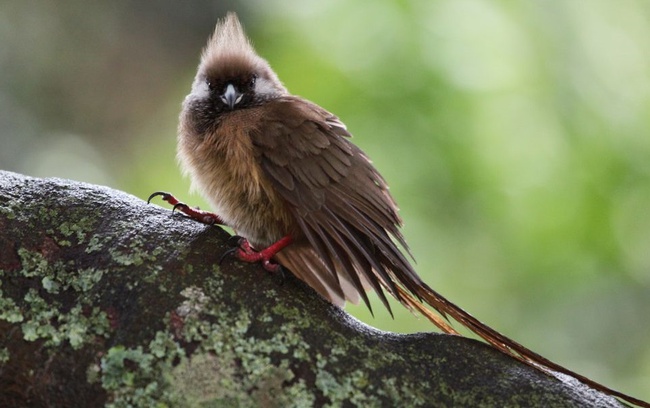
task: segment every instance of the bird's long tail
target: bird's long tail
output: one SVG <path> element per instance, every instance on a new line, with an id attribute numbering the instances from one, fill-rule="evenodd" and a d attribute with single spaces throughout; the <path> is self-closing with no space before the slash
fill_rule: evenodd
<path id="1" fill-rule="evenodd" d="M 414 296 L 401 287 L 397 287 L 402 303 L 409 308 L 422 314 L 445 333 L 457 335 L 459 333 L 446 321 L 450 318 L 464 326 L 499 350 L 517 359 L 530 366 L 547 373 L 554 371 L 568 375 L 595 389 L 640 407 L 650 407 L 650 403 L 645 402 L 605 386 L 549 360 L 489 327 L 423 283 L 419 283 Z M 440 316 L 426 306 L 430 306 L 442 316 Z"/>

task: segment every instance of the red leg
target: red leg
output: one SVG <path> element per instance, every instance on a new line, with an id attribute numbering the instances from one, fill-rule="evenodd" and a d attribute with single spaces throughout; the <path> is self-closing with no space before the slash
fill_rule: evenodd
<path id="1" fill-rule="evenodd" d="M 233 253 L 237 258 L 245 262 L 253 263 L 260 262 L 267 271 L 274 272 L 280 271 L 280 265 L 271 260 L 278 252 L 293 242 L 292 236 L 287 235 L 269 246 L 259 251 L 252 248 L 249 242 L 245 238 L 237 236 L 233 236 L 236 248 L 228 251 L 223 255 L 220 261 L 226 256 Z M 154 197 L 159 196 L 165 201 L 173 206 L 173 212 L 177 209 L 196 221 L 211 225 L 218 224 L 225 225 L 221 217 L 216 214 L 210 212 L 192 208 L 176 199 L 172 194 L 164 192 L 156 192 L 151 194 L 147 201 L 149 203 Z"/>
<path id="2" fill-rule="evenodd" d="M 233 253 L 241 261 L 252 263 L 260 262 L 266 271 L 277 272 L 280 270 L 280 265 L 274 262 L 272 259 L 277 253 L 292 243 L 293 241 L 291 236 L 287 235 L 269 246 L 259 251 L 254 250 L 246 239 L 242 237 L 236 237 L 236 243 L 237 247 L 223 255 L 227 255 Z"/>
<path id="3" fill-rule="evenodd" d="M 209 225 L 216 224 L 224 225 L 223 219 L 216 214 L 198 209 L 193 208 L 175 198 L 172 194 L 164 192 L 156 192 L 151 194 L 146 203 L 150 203 L 151 199 L 157 196 L 161 196 L 162 199 L 172 205 L 174 206 L 172 211 L 178 210 L 185 214 L 189 217 L 199 222 L 204 223 Z"/>

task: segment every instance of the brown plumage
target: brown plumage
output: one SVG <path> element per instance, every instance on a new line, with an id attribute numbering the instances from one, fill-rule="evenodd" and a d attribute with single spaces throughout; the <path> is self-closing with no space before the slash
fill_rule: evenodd
<path id="1" fill-rule="evenodd" d="M 562 372 L 575 377 L 595 388 L 644 407 L 648 404 L 603 386 L 547 360 L 483 324 L 436 292 L 421 280 L 399 247 L 409 250 L 399 230 L 402 223 L 386 183 L 363 152 L 349 141 L 351 135 L 337 117 L 309 101 L 289 94 L 265 60 L 257 55 L 245 35 L 236 16 L 232 13 L 219 23 L 203 54 L 191 92 L 184 101 L 179 130 L 178 159 L 194 185 L 213 206 L 217 215 L 209 219 L 230 226 L 258 250 L 268 247 L 284 237 L 290 237 L 292 243 L 276 253 L 266 253 L 335 304 L 342 305 L 347 301 L 357 302 L 361 298 L 370 307 L 366 291 L 372 288 L 390 311 L 386 292 L 410 309 L 422 313 L 446 333 L 458 334 L 445 319 L 452 318 L 468 328 L 498 349 L 537 368 Z"/>

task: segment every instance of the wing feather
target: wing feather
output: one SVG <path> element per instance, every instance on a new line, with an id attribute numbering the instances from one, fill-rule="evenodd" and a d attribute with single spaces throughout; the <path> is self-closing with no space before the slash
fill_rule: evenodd
<path id="1" fill-rule="evenodd" d="M 303 257 L 317 255 L 321 261 L 318 265 L 304 261 L 299 265 L 307 270 L 298 273 L 327 274 L 318 278 L 301 276 L 308 282 L 314 282 L 314 288 L 330 299 L 338 299 L 343 295 L 349 299 L 361 297 L 370 308 L 369 300 L 365 292 L 368 287 L 374 289 L 385 306 L 390 309 L 384 289 L 401 301 L 402 297 L 395 280 L 401 276 L 417 276 L 395 242 L 407 248 L 398 228 L 401 223 L 395 203 L 388 193 L 386 182 L 374 169 L 363 152 L 347 140 L 350 135 L 339 119 L 316 105 L 296 97 L 287 97 L 267 104 L 260 130 L 250 135 L 261 166 L 295 217 L 308 245 L 303 251 Z M 277 257 L 297 268 L 301 250 L 292 250 L 290 255 Z"/>

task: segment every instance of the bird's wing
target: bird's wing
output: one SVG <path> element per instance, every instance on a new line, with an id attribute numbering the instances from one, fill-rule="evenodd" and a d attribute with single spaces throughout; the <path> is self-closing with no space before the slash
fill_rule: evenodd
<path id="1" fill-rule="evenodd" d="M 366 285 L 375 290 L 390 311 L 383 289 L 401 301 L 402 296 L 395 282 L 403 283 L 411 292 L 416 288 L 411 285 L 421 281 L 394 241 L 407 248 L 398 228 L 401 223 L 394 200 L 390 195 L 385 181 L 374 168 L 365 154 L 348 140 L 350 135 L 338 118 L 318 106 L 297 97 L 288 97 L 267 103 L 258 130 L 250 134 L 262 169 L 269 178 L 294 215 L 311 248 L 319 257 L 326 268 L 315 273 L 328 272 L 338 279 L 349 282 L 370 308 L 365 291 Z"/>

